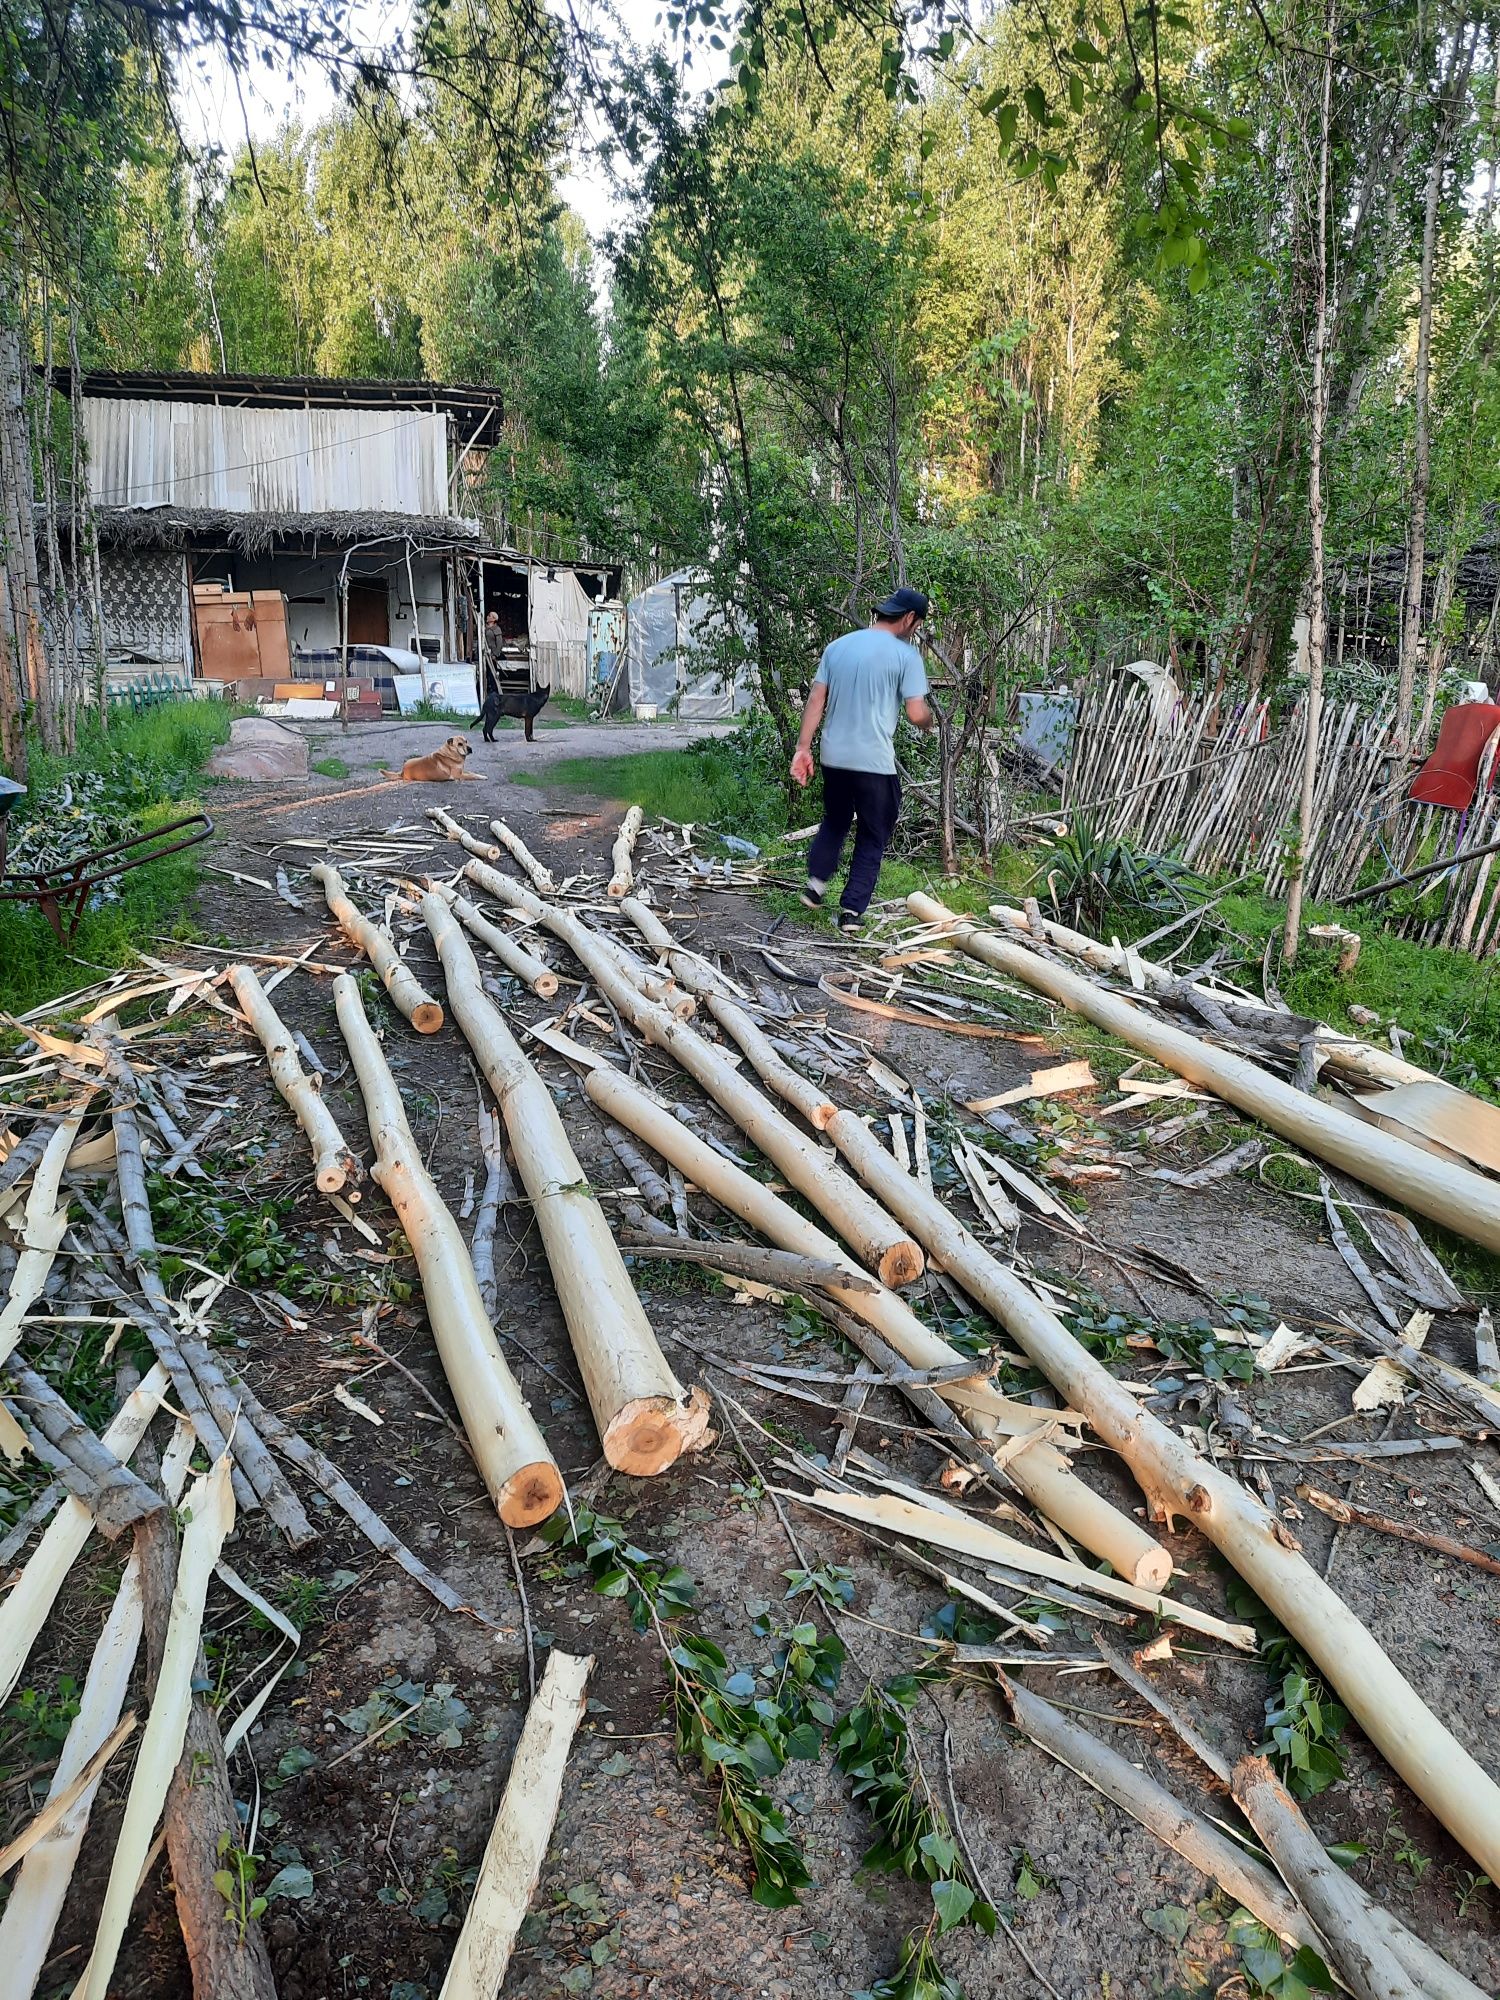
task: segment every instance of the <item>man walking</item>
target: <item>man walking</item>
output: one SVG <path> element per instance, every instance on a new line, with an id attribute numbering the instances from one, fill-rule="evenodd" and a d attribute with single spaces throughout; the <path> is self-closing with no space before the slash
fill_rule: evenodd
<path id="1" fill-rule="evenodd" d="M 813 773 L 812 741 L 822 724 L 823 818 L 809 849 L 807 886 L 800 899 L 806 908 L 818 908 L 839 865 L 851 823 L 856 828 L 853 852 L 840 903 L 839 928 L 846 932 L 857 931 L 876 886 L 882 861 L 896 825 L 901 797 L 894 750 L 895 733 L 903 706 L 909 722 L 924 731 L 933 727 L 934 715 L 926 699 L 928 684 L 921 656 L 912 640 L 930 605 L 926 595 L 904 585 L 878 605 L 872 626 L 842 636 L 826 648 L 804 709 L 798 744 L 790 766 L 794 782 L 805 787 Z"/>

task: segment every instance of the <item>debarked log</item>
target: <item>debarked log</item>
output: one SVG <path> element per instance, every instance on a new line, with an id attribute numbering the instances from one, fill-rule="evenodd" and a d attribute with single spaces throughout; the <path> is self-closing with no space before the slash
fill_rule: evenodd
<path id="1" fill-rule="evenodd" d="M 555 1461 L 505 1361 L 483 1307 L 473 1267 L 458 1227 L 427 1171 L 408 1124 L 397 1086 L 366 1015 L 356 981 L 347 973 L 334 982 L 337 1017 L 356 1069 L 377 1154 L 374 1176 L 393 1204 L 418 1264 L 434 1340 L 479 1469 L 502 1520 L 512 1527 L 532 1525 L 550 1516 L 563 1498 L 563 1483 Z"/>
<path id="2" fill-rule="evenodd" d="M 607 1461 L 617 1469 L 644 1477 L 658 1473 L 704 1440 L 708 1401 L 701 1389 L 691 1394 L 676 1380 L 637 1296 L 616 1243 L 571 1144 L 550 1093 L 515 1041 L 503 1017 L 483 992 L 475 958 L 444 899 L 429 891 L 421 908 L 437 948 L 453 1012 L 499 1102 L 519 1175 L 529 1195 Z"/>
<path id="3" fill-rule="evenodd" d="M 318 863 L 309 870 L 309 878 L 320 885 L 330 911 L 349 941 L 367 956 L 397 1008 L 420 1034 L 436 1033 L 442 1026 L 443 1012 L 440 1003 L 427 993 L 402 959 L 389 935 L 358 910 L 350 899 L 339 871 L 330 864 Z"/>
<path id="4" fill-rule="evenodd" d="M 254 971 L 245 964 L 230 965 L 227 976 L 244 1015 L 265 1049 L 273 1084 L 296 1118 L 312 1148 L 317 1186 L 322 1193 L 345 1191 L 347 1182 L 359 1180 L 362 1168 L 343 1137 L 324 1100 L 318 1082 L 303 1070 L 291 1035 L 266 996 Z M 346 1199 L 359 1200 L 358 1189 L 348 1189 Z"/>

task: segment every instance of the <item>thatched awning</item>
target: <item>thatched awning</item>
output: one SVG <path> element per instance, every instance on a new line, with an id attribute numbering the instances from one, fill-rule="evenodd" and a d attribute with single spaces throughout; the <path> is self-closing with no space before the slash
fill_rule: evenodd
<path id="1" fill-rule="evenodd" d="M 116 549 L 180 549 L 205 545 L 226 547 L 248 557 L 262 556 L 282 547 L 343 549 L 357 543 L 410 539 L 414 545 L 477 551 L 482 538 L 479 524 L 459 518 L 352 512 L 264 514 L 191 507 L 160 506 L 148 508 L 98 508 L 95 515 L 100 546 Z"/>

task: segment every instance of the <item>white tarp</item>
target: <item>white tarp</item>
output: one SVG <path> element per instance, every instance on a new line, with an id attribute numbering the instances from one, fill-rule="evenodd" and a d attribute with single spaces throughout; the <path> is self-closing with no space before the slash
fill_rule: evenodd
<path id="1" fill-rule="evenodd" d="M 529 606 L 529 635 L 532 646 L 540 644 L 587 646 L 591 601 L 573 569 L 556 569 L 550 577 L 545 567 L 537 567 L 531 572 Z"/>
<path id="2" fill-rule="evenodd" d="M 684 719 L 718 719 L 751 706 L 753 690 L 744 676 L 727 685 L 716 656 L 732 629 L 702 593 L 703 577 L 698 573 L 682 570 L 651 585 L 629 601 L 626 651 L 631 705 L 648 704 L 662 710 L 674 705 Z"/>

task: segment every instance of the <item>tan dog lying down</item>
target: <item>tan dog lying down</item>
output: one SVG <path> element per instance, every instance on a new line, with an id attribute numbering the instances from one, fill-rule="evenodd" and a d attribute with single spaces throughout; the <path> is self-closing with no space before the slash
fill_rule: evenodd
<path id="1" fill-rule="evenodd" d="M 401 767 L 399 776 L 402 780 L 417 782 L 443 782 L 466 780 L 479 781 L 477 775 L 465 773 L 463 766 L 470 753 L 470 746 L 465 736 L 451 736 L 437 751 L 408 758 Z"/>

